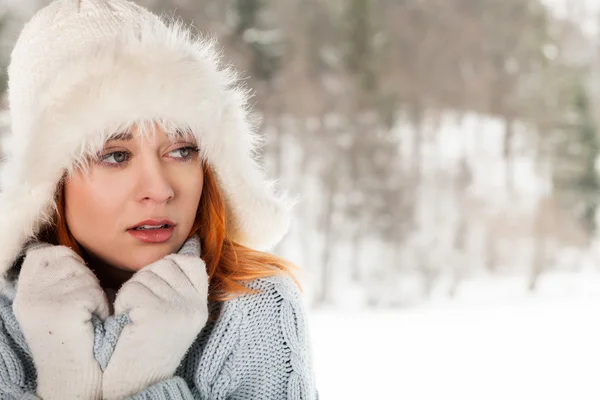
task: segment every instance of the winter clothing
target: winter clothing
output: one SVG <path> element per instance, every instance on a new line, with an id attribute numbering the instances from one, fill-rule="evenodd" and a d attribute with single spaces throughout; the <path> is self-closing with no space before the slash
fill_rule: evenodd
<path id="1" fill-rule="evenodd" d="M 37 394 L 45 400 L 84 399 L 101 399 L 102 372 L 91 351 L 94 341 L 94 330 L 90 321 L 92 313 L 105 320 L 109 314 L 109 309 L 104 293 L 95 276 L 79 256 L 67 247 L 49 245 L 29 250 L 22 266 L 13 309 L 34 360 L 37 373 Z M 4 373 L 11 373 L 10 364 L 1 364 L 7 367 Z"/>
<path id="2" fill-rule="evenodd" d="M 7 161 L 2 168 L 0 204 L 0 281 L 25 244 L 53 214 L 55 190 L 64 173 L 85 162 L 88 156 L 97 154 L 109 137 L 136 123 L 160 122 L 172 135 L 179 131 L 191 131 L 196 138 L 203 157 L 212 167 L 224 197 L 228 213 L 228 236 L 236 242 L 260 250 L 269 248 L 278 242 L 288 229 L 292 202 L 273 193 L 273 182 L 268 181 L 254 157 L 259 141 L 246 108 L 247 92 L 238 85 L 234 72 L 220 67 L 218 56 L 211 41 L 195 36 L 178 22 L 164 22 L 152 13 L 126 0 L 56 0 L 39 12 L 26 24 L 13 50 L 8 71 L 12 135 L 9 139 Z"/>
<path id="3" fill-rule="evenodd" d="M 65 175 L 95 156 L 110 137 L 134 125 L 143 127 L 157 122 L 170 136 L 189 131 L 195 136 L 203 158 L 210 164 L 226 202 L 228 236 L 237 243 L 263 250 L 276 244 L 288 229 L 292 202 L 276 194 L 253 156 L 259 141 L 246 110 L 247 96 L 231 70 L 221 68 L 212 44 L 191 34 L 177 22 L 168 23 L 127 0 L 56 0 L 36 14 L 23 30 L 12 53 L 9 69 L 9 101 L 12 127 L 7 161 L 2 167 L 0 203 L 0 399 L 110 399 L 124 397 L 141 400 L 254 399 L 316 399 L 304 311 L 297 286 L 289 277 L 277 276 L 247 282 L 247 286 L 258 291 L 223 302 L 208 302 L 206 270 L 197 238 L 188 241 L 177 254 L 169 255 L 136 273 L 115 296 L 115 316 L 108 316 L 108 302 L 95 276 L 73 252 L 64 246 L 28 245 L 54 216 L 56 188 Z"/>
<path id="4" fill-rule="evenodd" d="M 138 272 L 120 289 L 115 302 L 115 315 L 128 314 L 131 323 L 126 326 L 120 336 L 114 352 L 103 375 L 102 386 L 102 394 L 105 399 L 118 399 L 135 393 L 173 376 L 183 357 L 207 321 L 208 278 L 205 265 L 198 253 L 189 255 L 173 254 L 157 261 Z"/>
<path id="5" fill-rule="evenodd" d="M 237 400 L 313 400 L 317 399 L 305 313 L 297 286 L 289 277 L 279 276 L 252 281 L 247 284 L 249 288 L 259 290 L 258 294 L 245 295 L 222 303 L 209 302 L 209 311 L 221 310 L 217 320 L 209 320 L 195 340 L 174 375 L 152 385 L 126 398 L 134 400 L 214 400 L 218 399 Z M 11 297 L 0 294 L 0 400 L 37 400 L 33 347 L 30 351 L 13 313 Z M 123 315 L 109 318 L 103 323 L 93 319 L 95 327 L 93 354 L 102 366 L 113 362 L 119 348 L 115 346 L 122 330 L 126 328 L 129 321 Z M 75 385 L 83 377 L 80 373 L 76 378 L 69 378 L 69 384 Z"/>

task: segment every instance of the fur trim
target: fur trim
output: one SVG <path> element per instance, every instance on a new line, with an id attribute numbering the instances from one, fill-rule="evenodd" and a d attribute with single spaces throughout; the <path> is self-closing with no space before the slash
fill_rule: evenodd
<path id="1" fill-rule="evenodd" d="M 87 43 L 79 53 L 71 54 L 73 60 L 61 64 L 59 73 L 46 80 L 40 79 L 35 99 L 23 100 L 19 93 L 10 93 L 16 104 L 11 110 L 13 121 L 11 152 L 2 172 L 3 192 L 0 197 L 0 274 L 4 275 L 26 242 L 36 235 L 42 225 L 52 217 L 55 207 L 54 199 L 56 187 L 64 175 L 85 164 L 88 157 L 96 155 L 109 137 L 134 124 L 148 125 L 158 121 L 170 134 L 180 130 L 192 132 L 197 139 L 202 155 L 213 168 L 229 212 L 228 233 L 233 240 L 248 247 L 266 249 L 276 244 L 288 230 L 293 201 L 284 196 L 274 196 L 275 182 L 266 180 L 264 172 L 254 157 L 261 142 L 250 119 L 247 107 L 248 94 L 230 68 L 221 68 L 213 41 L 194 36 L 178 22 L 168 24 L 156 19 L 148 19 L 134 28 L 123 28 L 109 39 Z M 20 67 L 11 63 L 11 72 Z M 19 90 L 18 84 L 12 90 Z"/>

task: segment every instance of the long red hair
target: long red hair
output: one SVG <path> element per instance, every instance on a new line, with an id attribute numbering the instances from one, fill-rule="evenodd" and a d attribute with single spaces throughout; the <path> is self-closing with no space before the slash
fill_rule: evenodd
<path id="1" fill-rule="evenodd" d="M 289 261 L 274 255 L 249 248 L 234 242 L 228 237 L 226 227 L 227 217 L 224 202 L 215 178 L 210 166 L 205 162 L 203 167 L 204 175 L 204 184 L 195 220 L 189 236 L 198 233 L 201 243 L 201 257 L 206 264 L 210 285 L 209 299 L 217 301 L 224 301 L 243 294 L 256 292 L 244 285 L 245 281 L 283 274 L 289 274 L 300 287 L 292 272 L 299 268 Z M 55 244 L 69 247 L 84 258 L 83 251 L 71 233 L 67 225 L 65 215 L 64 183 L 61 183 L 57 191 L 57 213 L 54 223 L 43 231 L 40 235 L 42 240 Z"/>

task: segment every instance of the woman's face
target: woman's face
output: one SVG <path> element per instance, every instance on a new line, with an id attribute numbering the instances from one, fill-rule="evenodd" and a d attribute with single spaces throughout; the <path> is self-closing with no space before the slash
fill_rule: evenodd
<path id="1" fill-rule="evenodd" d="M 78 172 L 65 183 L 65 205 L 66 221 L 71 233 L 77 241 L 88 253 L 111 266 L 126 270 L 135 271 L 179 249 L 187 238 L 193 225 L 203 186 L 203 172 L 196 142 L 188 137 L 172 142 L 160 128 L 156 126 L 156 135 L 137 135 L 137 128 L 106 143 L 97 162 L 92 162 L 88 172 Z"/>

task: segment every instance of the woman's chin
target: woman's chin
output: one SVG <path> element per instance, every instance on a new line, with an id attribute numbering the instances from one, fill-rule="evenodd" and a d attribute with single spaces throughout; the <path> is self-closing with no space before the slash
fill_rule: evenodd
<path id="1" fill-rule="evenodd" d="M 134 272 L 140 270 L 149 265 L 163 258 L 172 252 L 167 249 L 146 249 L 143 251 L 131 252 L 127 260 L 121 263 L 121 268 Z"/>

